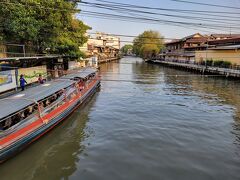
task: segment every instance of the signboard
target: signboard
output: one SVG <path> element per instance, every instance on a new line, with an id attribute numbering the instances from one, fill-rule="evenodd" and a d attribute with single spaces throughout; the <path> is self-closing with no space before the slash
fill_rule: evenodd
<path id="1" fill-rule="evenodd" d="M 0 74 L 0 93 L 16 88 L 16 81 L 15 70 L 9 70 L 7 71 L 1 71 Z"/>
<path id="2" fill-rule="evenodd" d="M 11 71 L 3 71 L 1 72 L 0 73 L 0 85 L 2 85 L 12 83 L 13 79 L 12 81 L 12 76 Z"/>
<path id="3" fill-rule="evenodd" d="M 47 69 L 46 65 L 42 66 L 39 66 L 27 68 L 22 68 L 18 69 L 18 80 L 20 79 L 20 75 L 23 74 L 25 79 L 26 80 L 28 84 L 30 84 L 38 81 L 38 78 L 40 74 L 41 74 L 43 78 L 47 78 Z"/>

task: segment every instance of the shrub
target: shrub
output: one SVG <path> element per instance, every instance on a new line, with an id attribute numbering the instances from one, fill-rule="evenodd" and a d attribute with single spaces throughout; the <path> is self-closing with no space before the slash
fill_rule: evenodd
<path id="1" fill-rule="evenodd" d="M 228 61 L 224 61 L 222 65 L 222 67 L 226 68 L 230 68 L 232 64 L 232 63 Z"/>
<path id="2" fill-rule="evenodd" d="M 206 65 L 208 66 L 212 66 L 213 64 L 213 60 L 211 58 L 210 60 L 206 60 Z"/>
<path id="3" fill-rule="evenodd" d="M 215 62 L 214 60 L 214 66 L 217 67 L 222 67 L 222 65 L 224 61 L 220 60 L 216 60 Z"/>
<path id="4" fill-rule="evenodd" d="M 216 67 L 229 68 L 231 67 L 232 63 L 228 61 L 219 60 L 215 60 L 217 61 L 214 61 L 214 66 Z"/>

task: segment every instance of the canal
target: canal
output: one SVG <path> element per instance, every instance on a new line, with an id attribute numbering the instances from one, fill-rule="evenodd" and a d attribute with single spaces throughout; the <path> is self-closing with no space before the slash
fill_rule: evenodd
<path id="1" fill-rule="evenodd" d="M 157 180 L 161 179 L 168 180 L 219 180 L 223 179 L 240 180 L 240 85 L 238 80 L 228 80 L 218 77 L 204 76 L 157 65 L 147 64 L 138 58 L 128 57 L 117 61 L 101 65 L 102 87 L 90 100 L 76 111 L 62 124 L 18 155 L 0 166 L 0 180 L 7 180 L 66 180 L 77 180 L 81 179 L 88 180 Z"/>

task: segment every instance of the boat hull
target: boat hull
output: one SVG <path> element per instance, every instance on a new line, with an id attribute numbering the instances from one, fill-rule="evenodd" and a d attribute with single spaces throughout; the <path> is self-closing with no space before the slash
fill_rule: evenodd
<path id="1" fill-rule="evenodd" d="M 84 102 L 85 102 L 87 98 L 94 94 L 96 92 L 100 85 L 100 81 L 96 81 L 96 82 L 91 89 L 88 90 L 83 96 L 73 103 L 64 111 L 49 121 L 49 123 L 44 124 L 40 127 L 34 131 L 25 136 L 17 141 L 4 148 L 1 148 L 0 153 L 0 163 L 2 163 L 20 152 L 29 145 L 35 141 L 48 132 L 64 120 L 77 108 Z"/>

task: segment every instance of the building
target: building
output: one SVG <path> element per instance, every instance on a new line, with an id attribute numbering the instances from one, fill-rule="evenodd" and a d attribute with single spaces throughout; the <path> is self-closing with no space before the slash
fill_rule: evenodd
<path id="1" fill-rule="evenodd" d="M 119 51 L 120 47 L 120 38 L 115 36 L 109 35 L 105 33 L 99 32 L 97 32 L 96 35 L 96 39 L 99 39 L 104 41 L 104 45 L 109 47 L 113 47 L 114 49 L 118 49 Z"/>
<path id="2" fill-rule="evenodd" d="M 112 48 L 119 50 L 120 48 L 120 38 L 113 36 L 105 36 L 106 42 L 106 46 L 110 47 L 114 47 Z"/>
<path id="3" fill-rule="evenodd" d="M 95 36 L 89 36 L 88 42 L 83 45 L 80 49 L 82 51 L 89 57 L 93 57 L 91 56 L 97 57 L 99 61 L 116 57 L 119 55 L 120 47 L 120 38 L 114 36 L 106 35 L 108 34 L 98 32 L 98 33 L 95 34 Z"/>
<path id="4" fill-rule="evenodd" d="M 207 49 L 203 51 L 196 51 L 195 54 L 195 61 L 198 63 L 203 63 L 207 61 L 213 61 L 213 65 L 215 61 L 223 61 L 231 63 L 232 66 L 240 66 L 240 37 L 236 36 L 234 37 L 236 38 L 229 38 L 225 39 L 213 40 L 208 41 L 208 43 L 210 47 Z"/>
<path id="5" fill-rule="evenodd" d="M 228 61 L 236 65 L 240 65 L 239 58 L 240 58 L 239 53 L 240 38 L 240 34 L 212 34 L 208 36 L 206 35 L 202 35 L 199 33 L 194 34 L 178 40 L 176 40 L 166 43 L 165 44 L 166 49 L 160 57 L 163 60 L 170 61 L 174 61 L 188 63 L 202 63 L 208 60 L 219 61 L 219 60 L 224 61 Z"/>
<path id="6" fill-rule="evenodd" d="M 219 40 L 230 39 L 240 37 L 240 34 L 211 34 L 209 37 L 210 40 Z"/>
<path id="7" fill-rule="evenodd" d="M 191 35 L 178 40 L 176 40 L 166 43 L 165 46 L 166 48 L 162 55 L 162 58 L 167 61 L 174 61 L 189 62 L 193 62 L 195 59 L 195 51 L 198 50 L 205 50 L 207 47 L 207 43 L 208 37 L 202 35 L 198 33 Z"/>

